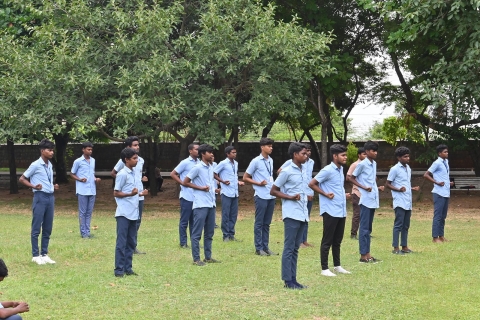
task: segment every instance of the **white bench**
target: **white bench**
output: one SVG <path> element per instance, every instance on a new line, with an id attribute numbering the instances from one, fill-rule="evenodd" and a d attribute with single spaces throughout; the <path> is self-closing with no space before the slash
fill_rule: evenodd
<path id="1" fill-rule="evenodd" d="M 467 194 L 471 190 L 476 191 L 480 191 L 480 177 L 455 177 L 454 180 L 454 186 L 450 189 L 453 190 L 467 190 Z"/>

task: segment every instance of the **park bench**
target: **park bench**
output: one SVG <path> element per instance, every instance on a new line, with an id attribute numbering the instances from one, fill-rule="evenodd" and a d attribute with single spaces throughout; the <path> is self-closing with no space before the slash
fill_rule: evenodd
<path id="1" fill-rule="evenodd" d="M 468 195 L 470 190 L 476 190 L 480 191 L 480 177 L 456 177 L 452 180 L 454 181 L 454 186 L 452 186 L 451 190 L 467 190 Z"/>

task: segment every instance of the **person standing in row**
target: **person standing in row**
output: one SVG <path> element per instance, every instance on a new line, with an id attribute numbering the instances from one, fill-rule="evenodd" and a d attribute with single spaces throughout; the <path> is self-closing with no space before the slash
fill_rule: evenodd
<path id="1" fill-rule="evenodd" d="M 393 249 L 392 253 L 402 255 L 406 253 L 411 253 L 412 251 L 408 246 L 408 233 L 410 225 L 410 221 L 412 208 L 412 190 L 419 191 L 419 186 L 411 187 L 411 170 L 408 164 L 410 160 L 410 150 L 405 147 L 400 147 L 395 150 L 395 156 L 399 162 L 391 168 L 388 175 L 386 185 L 391 190 L 393 201 L 393 205 L 395 216 L 393 231 L 393 239 L 392 243 Z M 399 235 L 401 235 L 401 243 L 402 249 L 399 248 Z"/>
<path id="2" fill-rule="evenodd" d="M 311 211 L 313 204 L 314 191 L 308 186 L 308 184 L 313 176 L 313 171 L 315 162 L 311 157 L 312 150 L 311 149 L 311 144 L 303 143 L 307 151 L 307 161 L 303 165 L 304 170 L 302 172 L 306 175 L 307 187 L 307 197 L 308 201 L 307 204 L 308 214 L 310 218 Z M 304 233 L 300 247 L 301 248 L 310 247 L 314 246 L 307 242 L 308 236 L 308 221 L 304 229 Z M 289 159 L 283 164 L 277 172 L 279 175 L 282 169 L 286 167 L 292 163 L 292 159 Z"/>
<path id="3" fill-rule="evenodd" d="M 282 219 L 284 223 L 284 249 L 282 255 L 282 262 L 281 275 L 285 287 L 291 289 L 302 289 L 306 287 L 297 281 L 297 273 L 298 251 L 304 235 L 304 230 L 309 220 L 308 210 L 307 205 L 308 201 L 307 180 L 307 175 L 303 172 L 305 169 L 303 165 L 308 159 L 306 147 L 300 143 L 294 142 L 289 145 L 288 153 L 292 160 L 291 164 L 285 167 L 281 172 L 275 181 L 270 192 L 271 195 L 282 199 Z"/>
<path id="4" fill-rule="evenodd" d="M 261 154 L 251 161 L 243 177 L 243 181 L 252 184 L 255 191 L 254 195 L 255 207 L 254 239 L 255 251 L 257 255 L 263 256 L 278 255 L 269 248 L 269 242 L 270 226 L 273 216 L 275 204 L 275 196 L 271 195 L 270 192 L 273 182 L 273 161 L 270 155 L 273 150 L 273 140 L 268 138 L 261 138 L 260 142 Z"/>
<path id="5" fill-rule="evenodd" d="M 202 160 L 192 168 L 183 181 L 184 186 L 193 189 L 193 214 L 194 218 L 191 239 L 193 263 L 198 266 L 203 266 L 207 263 L 219 263 L 220 261 L 212 258 L 212 245 L 215 227 L 215 217 L 216 199 L 215 195 L 218 190 L 216 187 L 216 181 L 214 178 L 213 155 L 213 147 L 207 144 L 203 144 L 198 147 L 198 152 Z M 201 262 L 200 255 L 200 248 L 199 241 L 201 240 L 202 230 L 204 234 L 204 249 L 205 259 Z"/>
<path id="6" fill-rule="evenodd" d="M 20 178 L 18 181 L 32 190 L 34 194 L 32 208 L 31 242 L 32 248 L 32 262 L 36 263 L 40 265 L 47 264 L 56 264 L 48 255 L 48 248 L 53 226 L 55 198 L 54 197 L 54 191 L 59 189 L 58 184 L 53 184 L 53 167 L 50 161 L 53 157 L 54 153 L 55 144 L 47 139 L 42 139 L 39 144 L 40 153 L 41 155 L 39 159 L 33 162 Z M 42 234 L 41 251 L 39 251 L 38 240 L 40 233 Z"/>
<path id="7" fill-rule="evenodd" d="M 226 158 L 217 165 L 214 169 L 214 175 L 216 180 L 220 182 L 221 186 L 220 193 L 221 193 L 222 209 L 222 220 L 221 227 L 223 235 L 223 242 L 234 241 L 239 241 L 235 236 L 235 225 L 237 220 L 238 214 L 239 187 L 245 184 L 238 180 L 238 162 L 236 161 L 237 151 L 232 145 L 225 148 Z"/>
<path id="8" fill-rule="evenodd" d="M 114 275 L 117 277 L 122 277 L 125 275 L 137 275 L 132 268 L 133 255 L 136 247 L 138 227 L 137 223 L 139 219 L 139 197 L 146 194 L 147 190 L 139 192 L 138 187 L 138 176 L 134 170 L 139 158 L 136 149 L 126 147 L 121 153 L 121 161 L 125 164 L 116 175 L 114 191 L 114 195 L 117 206 L 115 215 L 117 226 L 117 234 L 115 254 L 115 264 Z"/>
<path id="9" fill-rule="evenodd" d="M 448 146 L 441 144 L 436 147 L 436 151 L 438 156 L 437 160 L 433 163 L 424 175 L 424 178 L 434 184 L 432 192 L 433 196 L 434 208 L 432 227 L 432 242 L 437 243 L 446 242 L 447 240 L 444 236 L 445 221 L 447 216 L 450 194 L 450 189 L 453 184 L 450 180 L 449 173 L 450 173 L 448 159 Z"/>
<path id="10" fill-rule="evenodd" d="M 374 263 L 382 261 L 373 257 L 370 252 L 371 236 L 373 222 L 375 211 L 379 206 L 379 189 L 376 182 L 376 164 L 375 160 L 377 156 L 378 148 L 378 143 L 369 140 L 365 143 L 364 147 L 367 157 L 357 165 L 352 175 L 348 177 L 349 181 L 358 187 L 361 193 L 360 202 L 360 216 L 359 239 L 360 263 Z"/>
<path id="11" fill-rule="evenodd" d="M 139 137 L 135 136 L 129 136 L 125 141 L 125 146 L 132 149 L 136 152 L 138 157 L 138 161 L 136 165 L 133 169 L 136 177 L 137 188 L 139 195 L 139 204 L 138 208 L 139 212 L 137 224 L 137 232 L 136 245 L 138 242 L 138 231 L 140 227 L 141 223 L 144 205 L 144 195 L 148 195 L 148 190 L 143 191 L 143 185 L 142 181 L 148 181 L 148 177 L 143 176 L 144 159 L 138 155 L 140 151 Z M 115 179 L 118 172 L 125 167 L 125 163 L 120 159 L 115 166 L 110 175 Z M 137 244 L 135 247 L 134 254 L 143 254 L 147 253 L 139 250 L 138 251 Z"/>
<path id="12" fill-rule="evenodd" d="M 78 212 L 80 233 L 82 238 L 92 238 L 93 236 L 90 232 L 90 227 L 93 210 L 96 197 L 96 185 L 101 179 L 95 177 L 95 159 L 91 157 L 93 150 L 93 144 L 90 142 L 84 142 L 82 145 L 82 151 L 83 155 L 75 160 L 72 166 L 70 175 L 76 182 L 76 195 L 78 199 L 78 203 L 79 213 Z"/>
<path id="13" fill-rule="evenodd" d="M 170 177 L 175 181 L 180 184 L 180 193 L 179 197 L 180 203 L 179 237 L 181 248 L 188 248 L 187 226 L 189 229 L 189 235 L 192 236 L 193 220 L 193 200 L 194 202 L 193 190 L 183 185 L 184 179 L 191 170 L 198 162 L 198 151 L 199 143 L 193 143 L 188 146 L 189 157 L 181 161 L 170 174 Z"/>
<path id="14" fill-rule="evenodd" d="M 350 197 L 350 193 L 345 193 L 344 185 L 345 179 L 343 171 L 343 166 L 347 161 L 346 146 L 335 144 L 330 147 L 330 152 L 332 159 L 331 164 L 324 167 L 311 181 L 309 185 L 313 190 L 319 194 L 320 210 L 320 214 L 323 218 L 323 234 L 320 251 L 321 265 L 322 268 L 321 275 L 326 276 L 336 276 L 336 274 L 331 272 L 328 267 L 328 259 L 330 248 L 332 248 L 332 252 L 334 264 L 334 271 L 343 274 L 351 274 L 341 266 L 340 255 L 340 250 L 344 232 L 347 213 L 346 203 L 346 199 Z"/>
<path id="15" fill-rule="evenodd" d="M 351 195 L 351 200 L 353 209 L 352 222 L 350 236 L 351 239 L 358 239 L 357 235 L 359 227 L 360 219 L 360 208 L 359 203 L 361 194 L 357 186 L 353 184 Z M 357 161 L 353 162 L 350 166 L 347 173 L 347 177 L 350 177 L 353 173 L 358 164 L 366 158 L 366 154 L 363 147 L 359 147 L 357 151 L 357 157 L 358 157 Z"/>

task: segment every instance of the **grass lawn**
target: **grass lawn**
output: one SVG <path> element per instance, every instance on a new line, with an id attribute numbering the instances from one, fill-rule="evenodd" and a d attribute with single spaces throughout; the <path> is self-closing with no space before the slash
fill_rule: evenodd
<path id="1" fill-rule="evenodd" d="M 134 257 L 133 266 L 139 276 L 117 278 L 113 276 L 115 233 L 114 209 L 95 211 L 92 225 L 98 226 L 94 239 L 80 239 L 74 201 L 58 201 L 53 235 L 50 244 L 50 255 L 58 264 L 38 266 L 30 261 L 30 201 L 9 203 L 0 201 L 0 256 L 6 261 L 11 275 L 0 283 L 0 301 L 23 300 L 29 303 L 31 312 L 23 314 L 25 319 L 314 319 L 478 319 L 478 294 L 480 287 L 480 266 L 478 262 L 478 241 L 479 220 L 474 216 L 467 217 L 453 214 L 456 208 L 452 208 L 446 229 L 446 237 L 452 241 L 442 244 L 432 244 L 430 236 L 431 222 L 429 214 L 414 215 L 410 235 L 410 246 L 415 252 L 405 256 L 391 255 L 391 233 L 393 214 L 386 204 L 377 213 L 374 223 L 372 254 L 384 261 L 374 265 L 363 265 L 358 262 L 358 242 L 349 238 L 350 216 L 342 249 L 342 266 L 353 273 L 330 278 L 320 276 L 319 247 L 322 231 L 321 218 L 317 217 L 318 206 L 314 207 L 310 227 L 309 240 L 315 247 L 300 250 L 298 280 L 310 288 L 300 291 L 284 290 L 280 275 L 281 256 L 261 257 L 254 255 L 253 238 L 253 207 L 242 207 L 242 216 L 237 225 L 237 236 L 245 241 L 223 243 L 220 228 L 215 231 L 212 256 L 223 263 L 198 267 L 192 265 L 191 251 L 178 247 L 178 231 L 177 210 L 175 206 L 147 207 L 139 236 L 139 248 L 148 254 Z M 278 203 L 271 229 L 271 249 L 282 253 L 283 225 L 280 219 L 280 206 Z"/>

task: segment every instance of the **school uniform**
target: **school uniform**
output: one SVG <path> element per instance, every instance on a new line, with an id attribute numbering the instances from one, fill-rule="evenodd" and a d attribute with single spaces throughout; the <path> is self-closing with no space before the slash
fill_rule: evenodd
<path id="1" fill-rule="evenodd" d="M 187 237 L 187 227 L 189 227 L 189 232 L 190 238 L 192 234 L 193 220 L 193 202 L 194 198 L 192 189 L 184 186 L 180 186 L 181 189 L 179 197 L 180 203 L 180 212 L 179 231 L 180 245 L 183 246 L 187 245 L 188 238 Z M 189 157 L 183 160 L 175 167 L 174 171 L 178 173 L 181 181 L 185 180 L 184 179 L 194 166 L 198 163 L 197 159 L 193 159 L 190 155 Z"/>
<path id="2" fill-rule="evenodd" d="M 332 248 L 332 254 L 335 267 L 341 266 L 340 255 L 340 249 L 343 238 L 347 213 L 346 204 L 346 196 L 344 186 L 345 179 L 342 166 L 339 167 L 333 163 L 324 167 L 314 178 L 319 183 L 319 188 L 326 193 L 333 193 L 334 197 L 331 199 L 319 193 L 320 209 L 320 214 L 323 218 L 323 234 L 320 252 L 322 271 L 328 269 L 328 258 L 330 247 Z"/>
<path id="3" fill-rule="evenodd" d="M 393 236 L 392 247 L 399 247 L 399 235 L 401 235 L 400 245 L 405 247 L 408 246 L 408 233 L 410 225 L 410 221 L 412 208 L 412 200 L 411 177 L 411 170 L 408 164 L 404 166 L 399 162 L 390 169 L 387 180 L 391 182 L 392 186 L 398 189 L 405 187 L 407 191 L 402 192 L 391 190 L 393 201 L 393 206 L 395 214 L 395 219 L 393 229 Z"/>
<path id="4" fill-rule="evenodd" d="M 33 162 L 23 174 L 30 182 L 34 186 L 41 184 L 43 188 L 40 190 L 32 189 L 34 194 L 32 206 L 32 221 L 31 234 L 32 256 L 37 258 L 40 254 L 43 256 L 48 254 L 48 246 L 53 227 L 54 211 L 54 204 L 55 200 L 54 196 L 53 167 L 49 160 L 46 164 L 41 157 L 39 159 Z M 40 233 L 42 234 L 41 251 L 39 251 L 38 240 Z"/>
<path id="5" fill-rule="evenodd" d="M 432 225 L 432 237 L 444 236 L 444 232 L 445 222 L 447 216 L 450 194 L 450 189 L 449 166 L 448 159 L 443 159 L 439 157 L 430 167 L 427 171 L 433 174 L 433 179 L 438 182 L 444 182 L 444 186 L 440 186 L 436 184 L 433 185 L 433 190 L 432 190 L 434 206 L 434 213 Z"/>
<path id="6" fill-rule="evenodd" d="M 191 237 L 192 255 L 194 262 L 200 260 L 200 249 L 199 242 L 204 231 L 204 252 L 206 261 L 212 259 L 212 245 L 215 226 L 215 213 L 216 201 L 215 197 L 216 181 L 214 178 L 214 170 L 213 166 L 202 161 L 198 162 L 186 176 L 191 180 L 191 183 L 201 187 L 205 186 L 209 186 L 209 191 L 207 191 L 192 189 L 193 193 L 193 224 Z"/>
<path id="7" fill-rule="evenodd" d="M 371 162 L 368 158 L 366 158 L 358 164 L 353 173 L 359 183 L 364 186 L 372 188 L 371 193 L 361 188 L 360 191 L 361 195 L 359 203 L 360 209 L 359 245 L 360 254 L 364 255 L 370 252 L 371 236 L 373 222 L 375 211 L 375 209 L 379 208 L 379 193 L 376 181 L 376 163 L 373 159 Z"/>
<path id="8" fill-rule="evenodd" d="M 352 218 L 351 232 L 350 230 L 351 237 L 357 237 L 360 221 L 360 208 L 359 203 L 361 194 L 360 193 L 359 188 L 355 185 L 352 186 L 351 197 L 353 211 Z M 351 176 L 353 173 L 360 160 L 358 158 L 358 160 L 351 164 L 348 170 L 347 175 L 347 176 Z"/>
<path id="9" fill-rule="evenodd" d="M 78 199 L 79 217 L 80 234 L 82 238 L 86 238 L 90 236 L 90 227 L 93 210 L 96 197 L 95 167 L 95 159 L 91 157 L 87 160 L 83 155 L 81 157 L 75 160 L 72 166 L 71 173 L 77 176 L 79 179 L 86 178 L 87 182 L 76 181 L 76 194 Z"/>
<path id="10" fill-rule="evenodd" d="M 235 226 L 238 215 L 238 201 L 239 197 L 238 178 L 238 162 L 234 160 L 232 161 L 227 158 L 220 162 L 214 169 L 214 173 L 218 174 L 221 180 L 230 182 L 228 185 L 221 182 L 221 187 L 220 191 L 222 203 L 222 220 L 221 227 L 223 235 L 223 239 L 233 239 L 235 234 Z"/>
<path id="11" fill-rule="evenodd" d="M 292 200 L 282 199 L 282 219 L 284 223 L 284 247 L 282 255 L 282 265 L 281 272 L 282 280 L 287 281 L 296 281 L 298 254 L 298 250 L 303 239 L 304 230 L 309 220 L 307 204 L 308 201 L 307 196 L 307 176 L 303 173 L 304 169 L 303 164 L 299 167 L 293 162 L 283 169 L 273 184 L 279 188 L 281 192 L 290 195 L 300 195 L 300 200 Z"/>
<path id="12" fill-rule="evenodd" d="M 275 197 L 270 195 L 270 191 L 273 183 L 273 161 L 271 157 L 265 158 L 261 155 L 259 155 L 251 161 L 246 171 L 255 181 L 260 182 L 264 180 L 268 183 L 264 186 L 252 185 L 255 191 L 254 195 L 255 207 L 254 239 L 254 244 L 257 251 L 264 250 L 262 251 L 269 252 L 269 240 L 270 226 L 273 216 L 275 201 Z"/>
<path id="13" fill-rule="evenodd" d="M 115 267 L 114 271 L 115 275 L 120 276 L 126 273 L 133 273 L 132 266 L 133 254 L 136 247 L 137 231 L 137 222 L 139 218 L 139 197 L 138 193 L 135 195 L 121 198 L 115 197 L 117 205 L 115 216 L 117 224 L 117 234 L 115 256 Z M 120 191 L 126 193 L 131 193 L 134 188 L 139 189 L 135 172 L 125 166 L 125 167 L 118 172 L 115 181 L 115 191 Z"/>

